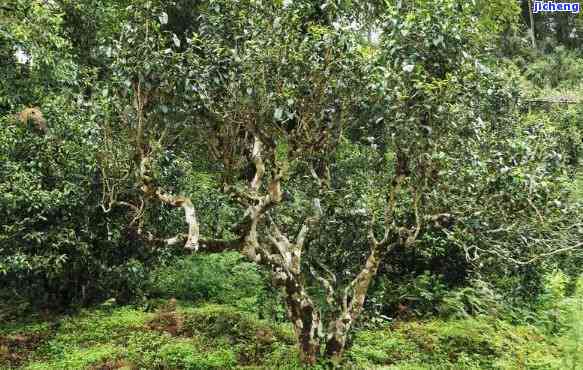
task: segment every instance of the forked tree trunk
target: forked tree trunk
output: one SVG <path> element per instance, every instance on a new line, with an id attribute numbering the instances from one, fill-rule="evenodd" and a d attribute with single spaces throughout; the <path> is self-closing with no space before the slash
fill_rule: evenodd
<path id="1" fill-rule="evenodd" d="M 346 342 L 351 328 L 362 312 L 364 303 L 370 284 L 377 273 L 380 261 L 380 249 L 383 246 L 371 238 L 371 251 L 367 259 L 364 267 L 347 288 L 344 293 L 342 310 L 337 318 L 329 324 L 325 356 L 337 365 L 341 362 L 346 346 Z M 347 298 L 351 292 L 351 298 Z"/>
<path id="2" fill-rule="evenodd" d="M 239 235 L 238 239 L 228 240 L 208 240 L 200 238 L 200 231 L 193 204 L 189 198 L 170 194 L 157 186 L 150 176 L 150 159 L 141 146 L 142 126 L 140 123 L 138 138 L 138 175 L 142 184 L 141 189 L 144 195 L 175 207 L 183 207 L 185 214 L 185 219 L 189 227 L 187 235 L 181 234 L 171 239 L 149 238 L 171 246 L 186 239 L 185 247 L 196 251 L 219 252 L 229 250 L 237 250 L 254 262 L 269 267 L 272 271 L 275 285 L 282 286 L 285 292 L 288 317 L 292 323 L 298 343 L 301 362 L 308 365 L 315 365 L 321 355 L 321 340 L 326 337 L 326 348 L 323 354 L 335 364 L 340 363 L 345 350 L 348 333 L 361 312 L 370 283 L 377 273 L 380 260 L 380 251 L 388 245 L 389 231 L 379 243 L 369 229 L 371 248 L 370 253 L 363 268 L 345 289 L 342 296 L 342 304 L 337 315 L 327 327 L 327 337 L 324 336 L 320 311 L 306 290 L 302 277 L 301 261 L 304 243 L 311 223 L 317 222 L 322 214 L 319 210 L 314 218 L 306 219 L 294 242 L 288 239 L 273 222 L 271 232 L 266 235 L 271 243 L 261 243 L 258 234 L 258 224 L 267 217 L 267 212 L 282 201 L 281 179 L 283 175 L 280 168 L 269 180 L 266 193 L 260 194 L 265 173 L 265 168 L 262 155 L 262 145 L 258 138 L 255 139 L 252 159 L 257 170 L 247 193 L 241 192 L 235 194 L 247 208 L 244 218 L 233 228 Z M 334 278 L 329 279 L 319 278 L 326 288 L 328 303 L 333 304 L 336 293 L 333 287 Z M 389 202 L 390 210 L 394 208 L 395 189 L 393 189 Z M 319 199 L 314 199 L 314 207 L 320 210 Z M 138 207 L 134 206 L 137 215 L 141 214 Z M 412 236 L 417 237 L 419 225 Z"/>
<path id="3" fill-rule="evenodd" d="M 333 321 L 329 324 L 325 355 L 333 364 L 339 364 L 343 356 L 350 327 L 352 323 L 347 314 Z"/>
<path id="4" fill-rule="evenodd" d="M 301 362 L 310 365 L 315 364 L 321 355 L 321 340 L 324 336 L 320 311 L 311 298 L 306 292 L 299 274 L 291 272 L 284 272 L 276 268 L 274 272 L 275 278 L 278 284 L 284 287 L 286 304 L 289 318 L 293 325 L 298 342 Z M 373 241 L 370 254 L 362 270 L 349 285 L 346 289 L 342 298 L 343 303 L 338 315 L 329 324 L 327 328 L 326 345 L 323 355 L 335 365 L 340 364 L 344 353 L 349 332 L 362 311 L 365 298 L 372 279 L 376 276 L 380 260 L 380 245 Z M 335 294 L 333 290 L 329 290 L 329 295 Z"/>

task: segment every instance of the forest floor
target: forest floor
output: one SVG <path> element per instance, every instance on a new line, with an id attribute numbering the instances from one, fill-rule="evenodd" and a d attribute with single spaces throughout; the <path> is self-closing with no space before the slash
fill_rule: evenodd
<path id="1" fill-rule="evenodd" d="M 193 304 L 172 300 L 157 300 L 140 307 L 107 305 L 80 311 L 73 315 L 56 317 L 49 320 L 33 320 L 0 324 L 0 369 L 224 369 L 233 368 L 256 369 L 299 369 L 294 336 L 290 326 L 258 319 L 256 314 L 227 305 L 207 304 Z M 343 368 L 358 369 L 583 369 L 583 327 L 556 335 L 545 334 L 542 328 L 531 325 L 519 325 L 488 316 L 452 320 L 398 321 L 371 329 L 356 330 Z"/>

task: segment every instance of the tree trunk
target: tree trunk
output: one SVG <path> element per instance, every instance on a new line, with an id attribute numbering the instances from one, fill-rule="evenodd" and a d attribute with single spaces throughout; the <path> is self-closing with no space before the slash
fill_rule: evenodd
<path id="1" fill-rule="evenodd" d="M 377 274 L 380 261 L 380 246 L 378 242 L 371 240 L 371 251 L 362 270 L 355 278 L 344 293 L 343 302 L 343 308 L 338 318 L 329 324 L 325 355 L 336 365 L 340 364 L 345 350 L 348 334 L 352 326 L 359 316 L 362 311 L 365 299 L 371 282 Z M 348 300 L 348 294 L 352 290 L 352 297 Z"/>
<path id="2" fill-rule="evenodd" d="M 352 323 L 348 315 L 344 314 L 343 316 L 330 323 L 328 329 L 328 336 L 326 346 L 325 356 L 332 361 L 332 363 L 337 365 L 341 362 L 345 349 L 348 332 Z"/>
<path id="3" fill-rule="evenodd" d="M 289 319 L 291 320 L 298 341 L 300 356 L 300 361 L 305 364 L 311 365 L 315 364 L 320 354 L 320 338 L 322 330 L 320 313 L 302 286 L 298 276 L 291 275 L 286 278 L 285 284 L 286 302 Z"/>
<path id="4" fill-rule="evenodd" d="M 530 34 L 531 38 L 532 48 L 536 48 L 535 31 L 535 26 L 533 12 L 532 1 L 530 0 L 528 2 L 529 11 L 530 29 Z"/>

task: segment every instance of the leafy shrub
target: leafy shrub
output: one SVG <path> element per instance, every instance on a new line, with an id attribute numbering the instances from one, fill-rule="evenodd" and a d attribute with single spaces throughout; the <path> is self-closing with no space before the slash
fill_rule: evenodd
<path id="1" fill-rule="evenodd" d="M 299 355 L 297 345 L 285 345 L 277 342 L 272 348 L 272 351 L 266 357 L 262 364 L 262 368 L 269 369 L 295 370 L 304 369 L 306 368 L 299 362 Z M 311 369 L 318 370 L 317 365 Z"/>
<path id="2" fill-rule="evenodd" d="M 291 344 L 295 344 L 295 337 L 287 325 L 270 325 L 267 321 L 260 320 L 250 313 L 241 311 L 238 308 L 221 305 L 207 305 L 202 307 L 186 311 L 185 316 L 184 327 L 194 333 L 204 333 L 212 337 L 228 337 L 232 341 L 236 342 L 255 341 L 259 332 L 265 333 L 284 343 Z"/>
<path id="3" fill-rule="evenodd" d="M 176 300 L 172 300 L 160 308 L 151 318 L 145 326 L 167 337 L 153 337 L 154 346 L 147 346 L 146 355 L 152 361 L 158 359 L 161 346 L 165 343 L 170 343 L 174 340 L 170 337 L 191 338 L 203 352 L 218 348 L 228 348 L 236 353 L 238 363 L 246 365 L 263 363 L 275 349 L 282 346 L 287 348 L 295 345 L 295 337 L 289 325 L 276 324 L 258 319 L 256 315 L 231 306 L 213 304 L 196 307 L 177 305 Z M 145 347 L 141 338 L 131 338 L 132 348 Z M 136 356 L 132 356 L 134 364 Z"/>
<path id="4" fill-rule="evenodd" d="M 366 330 L 356 333 L 354 340 L 354 344 L 349 353 L 349 358 L 356 363 L 361 364 L 371 364 L 380 365 L 398 361 L 401 359 L 410 359 L 418 348 L 414 344 L 410 342 L 400 333 L 387 330 L 379 331 L 370 331 Z"/>
<path id="5" fill-rule="evenodd" d="M 576 281 L 575 289 L 572 295 L 564 299 L 561 303 L 563 322 L 567 328 L 566 332 L 559 340 L 559 344 L 564 350 L 565 354 L 563 358 L 562 365 L 566 369 L 576 369 L 579 365 L 583 364 L 583 276 L 580 276 Z"/>
<path id="6" fill-rule="evenodd" d="M 255 306 L 259 297 L 267 287 L 263 276 L 255 265 L 243 261 L 239 253 L 224 253 L 226 254 L 202 255 L 196 255 L 174 260 L 170 263 L 153 271 L 150 280 L 150 295 L 157 297 L 173 298 L 192 301 L 205 301 L 235 305 L 249 308 Z"/>
<path id="7" fill-rule="evenodd" d="M 382 297 L 385 297 L 381 304 L 389 308 L 390 315 L 397 318 L 406 318 L 412 315 L 423 317 L 434 315 L 440 315 L 444 317 L 467 317 L 478 314 L 495 313 L 500 310 L 499 306 L 501 298 L 489 283 L 478 279 L 471 280 L 463 286 L 455 288 L 449 287 L 444 281 L 443 276 L 436 276 L 427 270 L 413 279 L 405 282 L 395 282 L 391 284 L 387 283 L 383 284 Z M 373 300 L 378 298 L 373 295 Z"/>
<path id="8" fill-rule="evenodd" d="M 436 319 L 426 322 L 397 323 L 383 330 L 361 331 L 355 335 L 354 344 L 347 354 L 350 366 L 359 369 L 367 369 L 381 367 L 391 369 L 475 369 L 502 368 L 506 369 L 525 368 L 560 368 L 560 353 L 550 338 L 545 338 L 536 328 L 525 326 L 513 326 L 501 321 L 486 317 L 450 320 L 446 321 Z"/>
<path id="9" fill-rule="evenodd" d="M 66 317 L 61 320 L 54 337 L 41 345 L 38 349 L 38 353 L 45 357 L 60 359 L 66 358 L 66 355 L 77 349 L 114 343 L 119 340 L 123 340 L 130 333 L 134 331 L 141 331 L 150 314 L 135 310 L 129 307 L 111 310 L 103 310 L 81 311 L 79 315 L 74 317 Z"/>
<path id="10" fill-rule="evenodd" d="M 544 325 L 550 333 L 558 333 L 566 328 L 566 321 L 567 315 L 565 315 L 566 308 L 564 304 L 564 301 L 566 297 L 568 278 L 562 271 L 556 271 L 545 276 L 545 283 L 543 292 L 538 299 L 539 323 Z"/>
<path id="11" fill-rule="evenodd" d="M 139 368 L 152 368 L 162 361 L 159 360 L 160 348 L 172 341 L 172 337 L 167 333 L 161 333 L 153 331 L 139 331 L 130 333 L 125 343 L 127 351 L 126 359 L 135 366 Z"/>
<path id="12" fill-rule="evenodd" d="M 124 213 L 105 214 L 98 205 L 101 198 L 101 185 L 98 180 L 95 153 L 94 129 L 90 123 L 80 122 L 73 113 L 62 110 L 61 122 L 51 122 L 49 134 L 45 136 L 34 134 L 7 118 L 0 120 L 0 286 L 8 292 L 13 291 L 29 302 L 60 308 L 79 303 L 85 304 L 115 296 L 123 300 L 131 300 L 144 280 L 144 269 L 142 262 L 154 256 L 139 243 L 128 242 L 123 233 Z"/>
<path id="13" fill-rule="evenodd" d="M 441 277 L 433 275 L 430 271 L 426 271 L 421 274 L 410 278 L 396 281 L 391 280 L 380 277 L 378 285 L 375 287 L 377 291 L 370 296 L 369 301 L 373 300 L 386 309 L 394 317 L 404 318 L 413 314 L 419 316 L 424 316 L 436 313 L 437 304 L 447 292 L 447 287 L 444 283 Z"/>
<path id="14" fill-rule="evenodd" d="M 583 79 L 583 65 L 579 56 L 575 53 L 570 51 L 563 47 L 557 47 L 553 53 L 542 56 L 534 62 L 529 64 L 525 72 L 525 76 L 534 83 L 537 87 L 576 87 L 579 82 Z"/>
<path id="15" fill-rule="evenodd" d="M 501 298 L 488 283 L 480 280 L 472 280 L 467 286 L 452 290 L 444 295 L 438 309 L 439 313 L 445 317 L 456 317 L 458 318 L 481 314 L 489 314 L 494 315 L 501 310 Z"/>
<path id="16" fill-rule="evenodd" d="M 23 316 L 23 314 L 33 311 L 29 301 L 19 293 L 16 289 L 8 290 L 0 290 L 0 322 L 14 320 L 18 318 Z"/>

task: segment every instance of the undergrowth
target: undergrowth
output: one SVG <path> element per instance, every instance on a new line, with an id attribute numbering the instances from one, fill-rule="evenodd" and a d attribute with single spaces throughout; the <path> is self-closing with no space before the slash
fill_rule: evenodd
<path id="1" fill-rule="evenodd" d="M 259 302 L 256 297 L 264 293 L 261 288 L 236 290 L 237 280 L 236 261 L 227 256 L 225 261 L 205 260 L 211 264 L 224 265 L 225 269 L 193 271 L 196 260 L 187 260 L 180 267 L 201 277 L 200 281 L 188 283 L 188 273 L 177 273 L 169 280 L 163 280 L 163 269 L 155 281 L 159 289 L 159 297 L 136 306 L 118 306 L 113 299 L 93 309 L 82 310 L 74 314 L 50 318 L 34 318 L 0 324 L 0 369 L 161 369 L 300 369 L 297 347 L 291 325 L 278 320 L 261 318 L 262 307 L 249 304 Z M 484 299 L 480 289 L 470 294 L 465 290 L 447 292 L 447 308 L 466 307 L 468 299 L 484 303 L 484 309 L 455 310 L 466 314 L 430 316 L 426 319 L 384 321 L 363 323 L 351 339 L 343 369 L 564 369 L 573 370 L 583 369 L 583 278 L 574 281 L 560 271 L 547 275 L 543 291 L 532 307 L 521 311 L 490 310 L 490 301 Z M 192 288 L 220 283 L 226 292 L 217 295 L 208 289 L 205 297 L 188 295 Z M 169 298 L 173 292 L 181 299 Z M 231 279 L 218 280 L 231 274 Z M 324 364 L 315 368 L 325 369 Z"/>
<path id="2" fill-rule="evenodd" d="M 0 326 L 0 368 L 43 369 L 226 369 L 233 368 L 256 369 L 300 369 L 294 336 L 290 326 L 258 319 L 256 315 L 229 305 L 211 304 L 194 305 L 172 299 L 152 301 L 148 309 L 136 307 L 103 307 L 83 311 L 76 315 L 63 317 L 52 323 L 43 322 Z M 553 314 L 561 329 L 523 324 L 512 324 L 506 320 L 489 316 L 480 316 L 446 320 L 438 319 L 423 321 L 397 322 L 371 330 L 356 331 L 343 368 L 357 369 L 583 369 L 583 335 L 583 280 L 579 280 L 575 294 L 567 297 L 562 290 L 550 288 L 549 293 L 558 302 L 540 312 L 541 322 L 545 316 Z"/>

